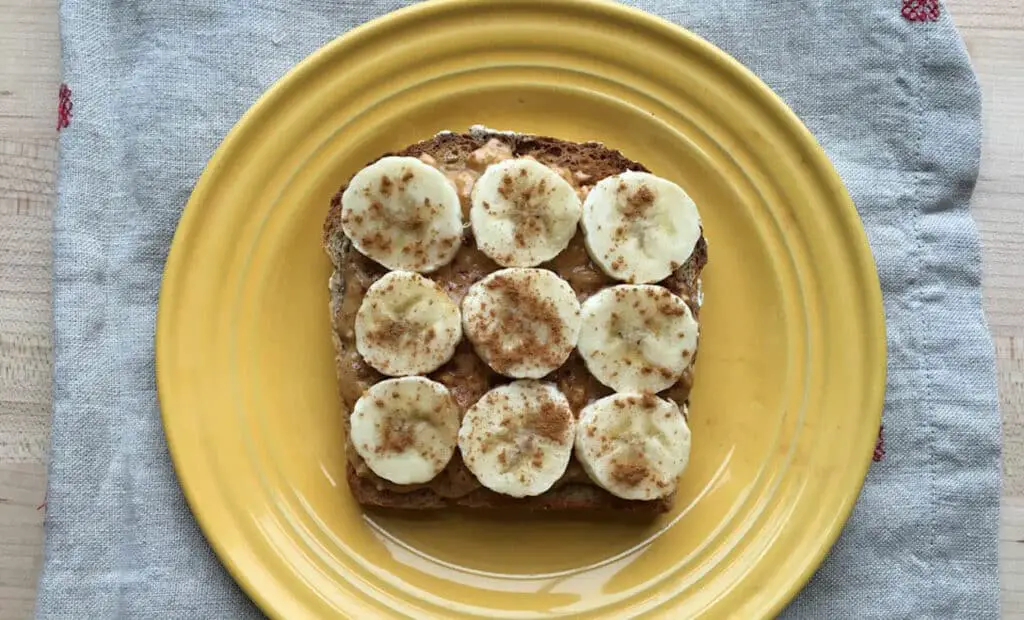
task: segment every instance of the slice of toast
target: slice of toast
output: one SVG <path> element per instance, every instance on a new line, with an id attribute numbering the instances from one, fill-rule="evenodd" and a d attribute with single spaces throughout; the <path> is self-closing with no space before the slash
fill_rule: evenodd
<path id="1" fill-rule="evenodd" d="M 622 500 L 591 482 L 574 456 L 564 477 L 552 489 L 534 498 L 511 498 L 479 486 L 457 452 L 446 469 L 428 484 L 399 486 L 373 475 L 349 443 L 347 478 L 351 492 L 361 505 L 395 509 L 435 509 L 455 506 L 470 509 L 520 509 L 530 511 L 610 511 L 650 517 L 670 510 L 673 497 L 650 501 Z M 425 157 L 447 172 L 457 170 L 473 153 L 494 139 L 502 142 L 518 157 L 530 156 L 550 166 L 573 172 L 590 185 L 606 177 L 628 170 L 647 171 L 646 167 L 597 142 L 575 143 L 554 138 L 524 135 L 474 128 L 468 133 L 445 132 L 389 155 Z M 322 242 L 335 268 L 330 281 L 332 328 L 346 431 L 351 408 L 362 391 L 383 377 L 361 360 L 354 348 L 353 321 L 363 291 L 386 271 L 353 249 L 340 228 L 342 186 L 334 197 L 323 230 Z M 454 360 L 429 376 L 447 385 L 464 410 L 491 386 L 510 381 L 495 374 L 474 354 L 468 342 L 462 342 Z M 575 354 L 565 366 L 548 377 L 565 392 L 577 414 L 587 401 L 612 392 L 591 377 Z M 702 236 L 688 261 L 661 284 L 683 298 L 698 318 L 701 300 L 700 275 L 707 260 L 707 245 Z M 464 245 L 453 264 L 427 276 L 436 280 L 458 299 L 472 282 L 466 263 L 488 261 L 476 250 L 468 228 Z M 562 267 L 585 278 L 566 278 L 582 298 L 616 282 L 601 273 L 582 250 L 582 237 L 578 234 L 576 251 Z M 692 366 L 666 395 L 682 404 L 687 400 L 692 379 Z M 480 265 L 485 272 L 499 267 L 492 263 Z"/>

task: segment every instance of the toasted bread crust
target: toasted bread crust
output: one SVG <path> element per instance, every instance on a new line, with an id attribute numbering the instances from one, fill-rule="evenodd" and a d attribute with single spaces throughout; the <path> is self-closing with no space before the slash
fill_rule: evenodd
<path id="1" fill-rule="evenodd" d="M 566 484 L 536 497 L 514 498 L 481 488 L 465 496 L 457 498 L 445 498 L 428 488 L 400 493 L 377 487 L 371 479 L 358 476 L 354 467 L 349 466 L 346 473 L 348 484 L 356 501 L 362 505 L 385 509 L 414 510 L 432 510 L 453 507 L 475 510 L 512 510 L 534 512 L 557 512 L 600 511 L 639 516 L 654 516 L 670 511 L 672 504 L 669 498 L 652 501 L 634 501 L 621 499 L 592 484 Z"/>
<path id="2" fill-rule="evenodd" d="M 530 498 L 512 498 L 481 488 L 456 498 L 445 497 L 428 487 L 397 491 L 383 487 L 370 477 L 360 476 L 350 459 L 347 470 L 348 485 L 357 502 L 363 505 L 388 509 L 423 510 L 457 507 L 474 510 L 577 511 L 611 512 L 642 517 L 652 517 L 671 510 L 673 497 L 650 501 L 630 501 L 616 497 L 595 485 L 572 482 L 561 484 L 539 496 Z M 509 144 L 515 156 L 532 156 L 543 163 L 583 173 L 597 180 L 628 170 L 649 171 L 643 165 L 627 158 L 619 152 L 596 142 L 576 143 L 549 137 L 519 135 L 475 129 L 468 133 L 442 133 L 397 152 L 381 155 L 413 156 L 430 155 L 444 168 L 446 162 L 465 161 L 469 155 L 493 138 Z M 345 327 L 337 324 L 337 308 L 345 288 L 341 274 L 352 249 L 340 228 L 342 186 L 332 200 L 323 229 L 322 242 L 335 267 L 331 282 L 331 309 L 335 346 L 338 351 L 339 376 L 342 371 L 341 344 L 338 334 Z M 675 289 L 698 292 L 700 274 L 707 261 L 707 245 L 702 236 L 688 261 L 669 278 Z M 699 312 L 699 303 L 690 302 L 695 315 Z"/>

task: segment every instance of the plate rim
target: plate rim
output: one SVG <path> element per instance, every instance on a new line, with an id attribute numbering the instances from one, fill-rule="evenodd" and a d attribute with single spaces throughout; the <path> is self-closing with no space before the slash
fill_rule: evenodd
<path id="1" fill-rule="evenodd" d="M 187 482 L 186 452 L 179 447 L 185 440 L 169 419 L 174 415 L 164 404 L 174 399 L 169 395 L 173 381 L 164 360 L 169 344 L 174 338 L 172 301 L 183 273 L 188 269 L 185 243 L 197 227 L 205 197 L 214 184 L 215 172 L 245 134 L 247 126 L 286 96 L 288 89 L 345 49 L 408 20 L 442 16 L 449 11 L 464 11 L 492 5 L 490 0 L 435 0 L 406 6 L 359 25 L 318 48 L 282 75 L 246 110 L 221 141 L 203 169 L 183 209 L 167 254 L 157 305 L 155 344 L 155 374 L 161 421 L 175 475 L 193 517 L 224 568 L 252 601 L 268 615 L 280 615 L 284 610 L 261 589 L 214 530 L 211 519 L 205 513 L 195 486 Z M 866 332 L 865 358 L 880 362 L 877 380 L 865 400 L 871 404 L 868 419 L 881 425 L 887 379 L 887 339 L 883 299 L 877 269 L 863 223 L 842 180 L 821 145 L 792 109 L 760 78 L 732 56 L 690 30 L 637 8 L 600 0 L 560 0 L 566 11 L 584 10 L 600 12 L 610 19 L 627 20 L 644 32 L 655 32 L 684 43 L 721 71 L 730 73 L 791 131 L 802 147 L 813 155 L 823 186 L 832 194 L 840 223 L 855 251 L 857 275 L 868 278 L 862 291 L 864 306 L 874 310 L 864 317 Z M 790 587 L 773 595 L 768 612 L 774 617 L 804 588 L 842 532 L 861 493 L 872 461 L 872 452 L 866 449 L 855 473 L 858 485 L 842 498 L 835 519 L 803 571 L 790 581 Z M 543 0 L 524 0 L 519 5 L 547 6 Z"/>

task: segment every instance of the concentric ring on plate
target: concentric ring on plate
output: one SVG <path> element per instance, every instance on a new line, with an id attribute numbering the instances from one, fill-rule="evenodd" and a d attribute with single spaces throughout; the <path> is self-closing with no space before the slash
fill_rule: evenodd
<path id="1" fill-rule="evenodd" d="M 853 503 L 874 440 L 871 415 L 879 409 L 884 355 L 877 284 L 855 214 L 827 161 L 789 112 L 744 70 L 705 43 L 652 18 L 611 4 L 439 2 L 401 12 L 334 43 L 292 72 L 253 109 L 225 142 L 198 185 L 172 250 L 161 298 L 158 353 L 160 391 L 171 452 L 193 511 L 220 556 L 251 595 L 272 615 L 382 610 L 522 617 L 539 611 L 633 613 L 658 604 L 686 616 L 703 610 L 756 615 L 778 609 L 810 573 Z M 420 521 L 361 515 L 342 486 L 339 425 L 326 315 L 326 266 L 314 232 L 339 181 L 377 155 L 442 129 L 461 129 L 474 122 L 578 140 L 601 139 L 685 186 L 702 207 L 715 259 L 707 274 L 704 335 L 691 418 L 695 439 L 691 471 L 684 476 L 675 527 L 638 531 L 636 525 L 555 520 L 520 523 L 446 515 Z M 847 338 L 852 323 L 867 333 L 840 355 L 822 346 L 825 338 Z M 839 309 L 824 302 L 825 279 L 861 306 Z M 824 467 L 837 471 L 828 488 L 815 480 Z M 495 19 L 487 37 L 479 35 L 479 19 Z M 421 47 L 420 62 L 407 63 L 411 44 Z M 753 596 L 743 588 L 751 578 L 764 588 Z M 262 139 L 272 125 L 275 141 Z M 856 389 L 835 388 L 839 379 Z"/>

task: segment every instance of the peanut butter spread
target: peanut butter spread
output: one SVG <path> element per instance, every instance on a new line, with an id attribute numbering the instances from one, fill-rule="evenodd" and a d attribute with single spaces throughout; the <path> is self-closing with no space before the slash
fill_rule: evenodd
<path id="1" fill-rule="evenodd" d="M 364 362 L 355 347 L 354 325 L 357 312 L 369 286 L 387 272 L 384 268 L 352 249 L 330 285 L 341 294 L 332 309 L 339 355 L 339 389 L 347 416 L 365 390 L 384 377 Z M 500 140 L 492 139 L 464 159 L 440 162 L 430 155 L 419 155 L 422 161 L 441 170 L 455 186 L 461 202 L 465 224 L 463 245 L 452 262 L 428 275 L 459 304 L 471 285 L 501 268 L 476 248 L 468 222 L 473 184 L 488 165 L 513 157 L 511 148 Z M 447 386 L 463 413 L 489 390 L 510 380 L 494 372 L 478 357 L 468 339 L 463 338 L 451 360 L 428 377 Z M 553 260 L 540 266 L 556 273 L 570 285 L 580 302 L 602 289 L 617 284 L 592 262 L 586 251 L 582 232 L 578 231 L 569 246 Z M 410 492 L 427 486 L 442 497 L 462 497 L 480 488 L 480 484 L 464 464 L 457 450 L 445 470 L 428 483 L 417 485 L 397 485 L 376 476 L 363 462 L 350 444 L 346 455 L 359 476 L 372 479 L 379 488 L 395 492 Z M 544 379 L 555 384 L 565 394 L 575 415 L 589 403 L 613 392 L 591 376 L 575 350 L 567 361 Z M 659 283 L 686 301 L 695 315 L 699 312 L 699 292 L 680 272 Z M 574 187 L 582 200 L 600 178 L 555 166 L 550 166 Z M 692 383 L 692 367 L 687 369 L 679 381 L 660 395 L 680 403 L 687 401 Z M 565 474 L 556 486 L 572 483 L 590 484 L 589 478 L 574 455 Z M 564 423 L 559 423 L 556 416 L 542 416 L 535 421 L 537 432 L 556 436 L 564 432 Z M 642 479 L 647 473 L 624 463 L 620 474 L 624 480 Z M 386 429 L 394 434 L 388 439 L 399 444 L 404 440 L 402 429 Z M 689 261 L 703 261 L 702 241 Z M 543 320 L 544 308 L 536 308 L 536 315 L 530 320 Z M 645 196 L 636 196 L 636 207 L 642 210 Z M 540 357 L 546 351 L 535 351 Z"/>

